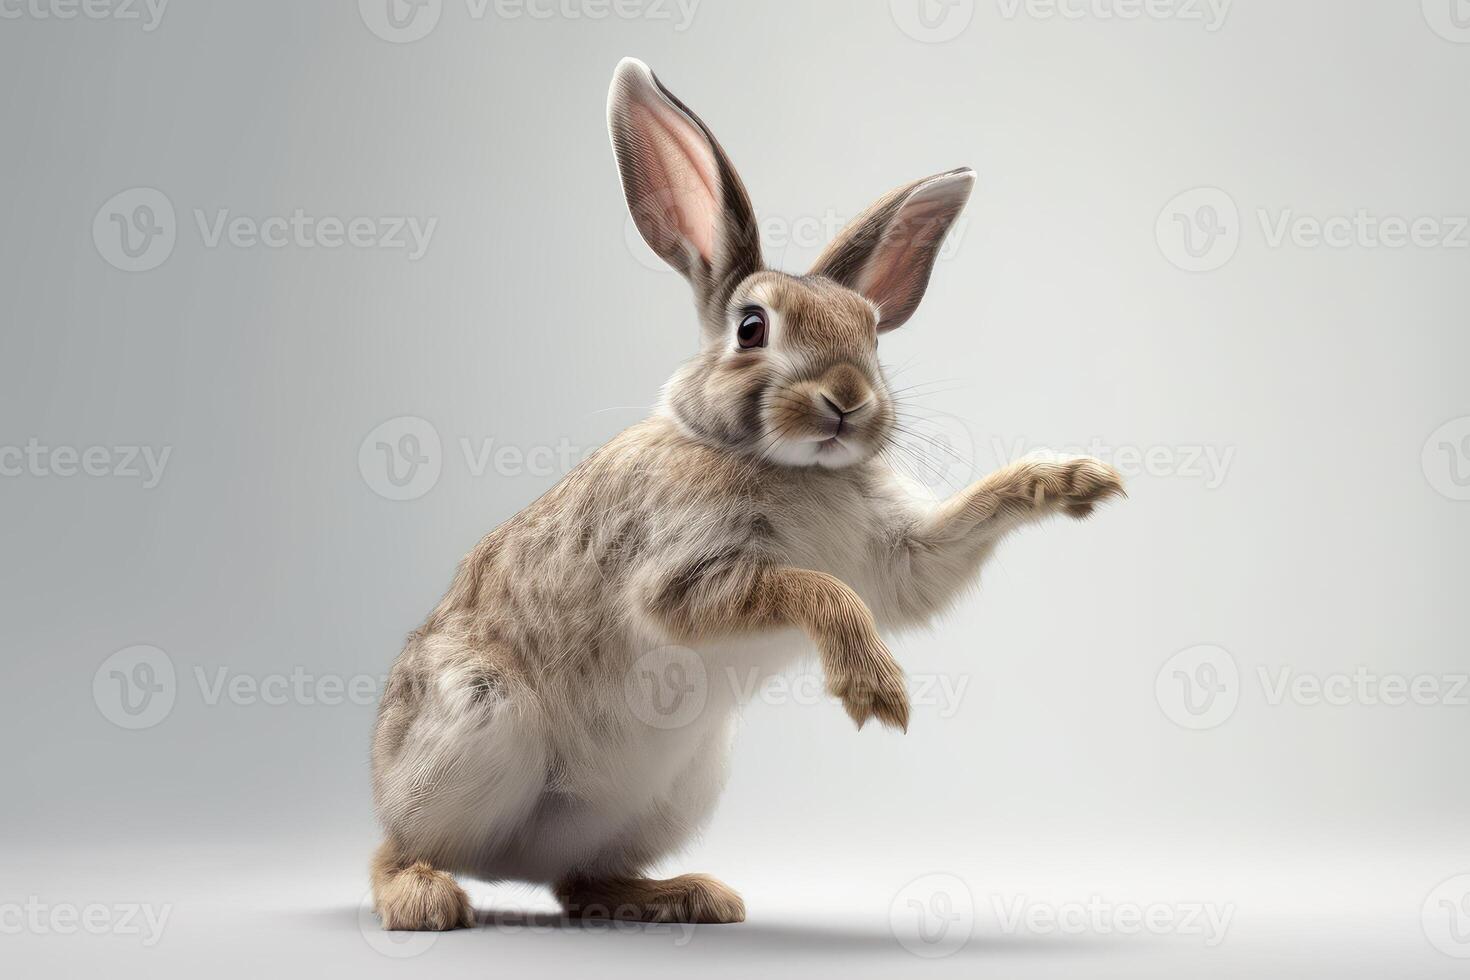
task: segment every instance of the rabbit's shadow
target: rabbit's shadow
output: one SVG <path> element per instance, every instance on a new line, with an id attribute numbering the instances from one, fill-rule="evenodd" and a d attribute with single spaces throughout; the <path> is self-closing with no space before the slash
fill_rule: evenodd
<path id="1" fill-rule="evenodd" d="M 679 946 L 692 945 L 734 953 L 745 950 L 769 953 L 832 955 L 858 952 L 866 955 L 892 953 L 911 961 L 912 956 L 887 927 L 810 921 L 757 920 L 734 924 L 647 923 L 603 918 L 580 919 L 558 913 L 477 908 L 473 928 L 434 935 L 472 940 L 480 934 L 520 935 L 590 933 Z M 1033 953 L 1053 955 L 1094 954 L 1112 945 L 1104 936 L 981 933 L 977 931 L 957 946 L 952 955 L 983 955 Z M 380 931 L 376 917 L 360 908 L 341 907 L 294 914 L 294 921 L 306 920 L 326 929 L 350 925 L 356 929 Z M 415 934 L 395 933 L 400 938 Z"/>

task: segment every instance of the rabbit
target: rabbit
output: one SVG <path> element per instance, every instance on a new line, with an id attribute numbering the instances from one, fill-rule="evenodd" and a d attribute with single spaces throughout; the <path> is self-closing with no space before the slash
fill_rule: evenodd
<path id="1" fill-rule="evenodd" d="M 927 499 L 879 457 L 896 432 L 893 399 L 876 355 L 880 338 L 915 314 L 944 238 L 972 192 L 975 172 L 959 168 L 907 184 L 882 197 L 839 235 L 804 276 L 766 269 L 750 199 L 730 160 L 707 126 L 639 61 L 625 58 L 614 71 L 607 121 L 627 206 L 646 244 L 692 286 L 700 329 L 700 351 L 672 375 L 653 414 L 585 458 L 541 498 L 484 537 L 464 559 L 443 600 L 406 642 L 381 697 L 372 749 L 374 805 L 386 835 L 370 867 L 375 908 L 387 930 L 444 930 L 473 924 L 472 907 L 455 875 L 549 885 L 568 915 L 686 923 L 739 923 L 746 913 L 738 893 L 708 875 L 648 878 L 650 868 L 688 842 L 710 815 L 723 786 L 732 723 L 742 699 L 721 677 L 778 673 L 815 646 L 827 690 L 860 728 L 869 719 L 906 732 L 910 717 L 904 675 L 879 633 L 925 623 L 957 599 L 1007 532 L 1055 513 L 1081 518 L 1124 489 L 1118 472 L 1093 458 L 1029 458 L 1010 464 L 942 503 Z M 696 707 L 669 723 L 661 718 L 679 698 Z M 677 698 L 645 681 L 677 681 Z"/>

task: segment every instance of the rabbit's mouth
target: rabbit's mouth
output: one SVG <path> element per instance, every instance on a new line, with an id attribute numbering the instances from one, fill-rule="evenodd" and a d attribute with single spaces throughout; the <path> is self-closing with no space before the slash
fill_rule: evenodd
<path id="1" fill-rule="evenodd" d="M 766 453 L 771 458 L 786 465 L 801 466 L 815 466 L 835 469 L 849 466 L 860 461 L 868 456 L 867 439 L 859 426 L 843 425 L 840 435 L 831 427 L 800 437 L 783 439 L 770 446 Z"/>
<path id="2" fill-rule="evenodd" d="M 834 435 L 817 443 L 817 451 L 819 454 L 834 450 L 846 448 L 846 445 L 838 435 Z"/>
<path id="3" fill-rule="evenodd" d="M 845 432 L 842 436 L 833 435 L 816 443 L 811 462 L 818 466 L 829 468 L 842 468 L 858 462 L 866 456 L 867 452 L 861 439 L 855 439 Z"/>

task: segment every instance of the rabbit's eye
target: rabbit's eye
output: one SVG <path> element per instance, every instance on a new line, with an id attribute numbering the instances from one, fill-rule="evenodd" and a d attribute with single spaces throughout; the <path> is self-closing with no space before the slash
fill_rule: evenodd
<path id="1" fill-rule="evenodd" d="M 743 315 L 736 333 L 738 345 L 742 349 L 750 349 L 764 347 L 766 343 L 767 324 L 767 317 L 763 310 L 753 309 L 746 311 Z"/>

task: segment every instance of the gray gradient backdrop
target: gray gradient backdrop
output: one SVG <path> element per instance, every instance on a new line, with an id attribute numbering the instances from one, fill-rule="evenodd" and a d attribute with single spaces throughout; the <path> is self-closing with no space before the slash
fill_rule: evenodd
<path id="1" fill-rule="evenodd" d="M 0 0 L 3 331 L 0 335 L 0 604 L 5 800 L 0 815 L 0 969 L 13 976 L 68 970 L 126 976 L 312 970 L 449 975 L 511 969 L 683 975 L 960 973 L 1004 976 L 1463 975 L 1470 946 L 1465 598 L 1470 592 L 1469 210 L 1470 3 L 1130 0 L 754 0 L 595 0 L 168 3 Z M 833 228 L 892 185 L 963 164 L 979 171 L 978 187 L 917 318 L 882 345 L 934 443 L 920 473 L 952 489 L 1030 447 L 1093 447 L 1131 473 L 1130 497 L 1085 524 L 1047 524 L 1009 542 L 979 593 L 929 633 L 897 639 L 895 653 L 925 689 L 908 736 L 863 730 L 804 685 L 767 691 L 744 715 L 725 801 L 701 843 L 664 870 L 717 873 L 746 894 L 748 923 L 699 931 L 579 929 L 513 916 L 438 939 L 384 937 L 359 909 L 374 832 L 368 793 L 369 694 L 474 541 L 551 485 L 564 464 L 641 416 L 696 337 L 687 289 L 636 241 L 619 192 L 602 118 L 609 73 L 623 55 L 640 56 L 712 125 L 748 181 L 777 266 L 802 271 Z M 249 229 L 300 210 L 329 241 L 360 217 L 358 245 L 252 244 Z M 473 890 L 485 914 L 549 911 L 544 893 L 506 886 Z M 431 232 L 422 255 L 379 243 L 402 217 Z"/>

